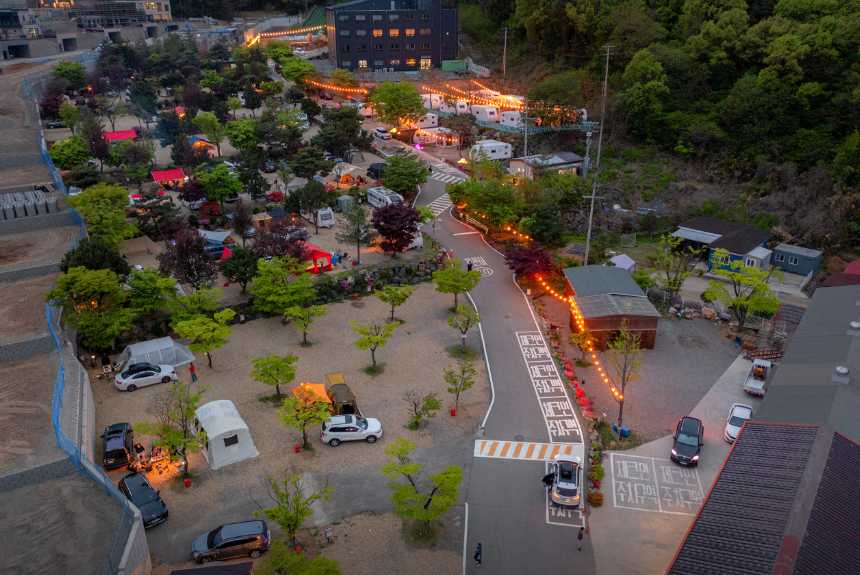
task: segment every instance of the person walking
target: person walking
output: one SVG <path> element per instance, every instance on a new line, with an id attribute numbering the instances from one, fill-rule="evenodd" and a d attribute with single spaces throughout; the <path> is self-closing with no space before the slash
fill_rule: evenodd
<path id="1" fill-rule="evenodd" d="M 580 527 L 577 537 L 578 543 L 578 551 L 581 552 L 582 550 L 583 541 L 584 535 L 584 527 Z"/>
<path id="2" fill-rule="evenodd" d="M 470 272 L 473 270 L 473 265 L 474 265 L 472 261 L 469 261 L 467 264 L 467 271 Z"/>
<path id="3" fill-rule="evenodd" d="M 482 543 L 478 541 L 474 555 L 474 559 L 476 566 L 481 566 L 482 564 Z"/>

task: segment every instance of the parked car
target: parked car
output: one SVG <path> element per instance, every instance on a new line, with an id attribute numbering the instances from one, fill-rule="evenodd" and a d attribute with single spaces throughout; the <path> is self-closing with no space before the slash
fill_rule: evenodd
<path id="1" fill-rule="evenodd" d="M 384 435 L 380 420 L 372 418 L 366 418 L 354 415 L 342 415 L 332 417 L 322 424 L 321 437 L 322 442 L 335 447 L 346 441 L 356 441 L 363 440 L 373 444 Z"/>
<path id="2" fill-rule="evenodd" d="M 63 124 L 65 123 L 59 120 L 51 120 L 46 123 L 45 127 L 48 129 L 58 129 L 67 127 Z"/>
<path id="3" fill-rule="evenodd" d="M 373 131 L 374 137 L 384 140 L 388 140 L 392 138 L 391 134 L 387 128 L 381 127 L 376 127 Z"/>
<path id="4" fill-rule="evenodd" d="M 116 388 L 122 391 L 134 391 L 139 388 L 160 383 L 169 383 L 177 378 L 174 367 L 169 365 L 157 365 L 149 363 L 136 363 L 129 366 L 122 372 L 116 375 L 114 381 Z"/>
<path id="5" fill-rule="evenodd" d="M 165 522 L 168 517 L 168 511 L 164 502 L 160 497 L 160 493 L 151 486 L 144 475 L 139 473 L 130 473 L 122 478 L 118 485 L 119 489 L 141 512 L 144 528 L 147 529 Z"/>
<path id="6" fill-rule="evenodd" d="M 701 451 L 703 444 L 703 425 L 700 419 L 688 416 L 684 416 L 679 420 L 673 437 L 674 441 L 670 456 L 671 460 L 682 465 L 691 466 L 696 466 L 699 462 Z"/>
<path id="7" fill-rule="evenodd" d="M 724 438 L 729 444 L 734 442 L 744 422 L 751 418 L 753 409 L 748 405 L 739 403 L 735 403 L 731 407 L 728 414 L 724 434 Z"/>
<path id="8" fill-rule="evenodd" d="M 278 166 L 276 162 L 270 159 L 268 159 L 263 162 L 261 170 L 265 173 L 274 173 L 278 170 Z"/>
<path id="9" fill-rule="evenodd" d="M 114 424 L 107 426 L 101 436 L 103 440 L 103 467 L 108 470 L 118 468 L 129 465 L 133 461 L 134 455 L 134 433 L 130 424 L 126 422 Z"/>
<path id="10" fill-rule="evenodd" d="M 383 176 L 386 165 L 386 163 L 381 162 L 371 163 L 366 172 L 367 177 L 376 180 L 380 180 Z"/>
<path id="11" fill-rule="evenodd" d="M 206 257 L 212 260 L 217 260 L 221 258 L 223 254 L 225 246 L 222 244 L 205 243 L 204 248 L 204 253 Z"/>
<path id="12" fill-rule="evenodd" d="M 271 538 L 270 531 L 265 521 L 259 520 L 248 521 L 226 524 L 206 533 L 201 535 L 192 542 L 192 558 L 198 563 L 205 563 L 212 560 L 220 560 L 248 556 L 256 558 L 268 549 Z"/>
<path id="13" fill-rule="evenodd" d="M 552 465 L 554 476 L 550 492 L 551 501 L 555 504 L 568 507 L 578 507 L 581 503 L 581 487 L 583 483 L 583 471 L 580 458 L 556 455 Z"/>

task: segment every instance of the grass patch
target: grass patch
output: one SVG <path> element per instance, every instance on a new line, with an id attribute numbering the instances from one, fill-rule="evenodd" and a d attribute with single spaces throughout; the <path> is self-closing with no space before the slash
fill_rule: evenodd
<path id="1" fill-rule="evenodd" d="M 379 362 L 378 364 L 365 367 L 362 370 L 364 373 L 372 377 L 374 377 L 380 374 L 384 371 L 385 364 Z"/>
<path id="2" fill-rule="evenodd" d="M 451 357 L 458 360 L 462 359 L 469 360 L 473 360 L 477 357 L 477 353 L 475 350 L 468 346 L 464 349 L 461 345 L 454 345 L 445 349 Z"/>

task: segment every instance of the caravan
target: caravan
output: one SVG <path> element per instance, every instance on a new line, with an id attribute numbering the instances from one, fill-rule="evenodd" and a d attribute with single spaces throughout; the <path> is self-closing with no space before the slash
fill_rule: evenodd
<path id="1" fill-rule="evenodd" d="M 401 195 L 386 188 L 380 186 L 367 189 L 367 203 L 374 208 L 380 208 L 397 203 L 403 203 L 404 199 Z"/>
<path id="2" fill-rule="evenodd" d="M 497 108 L 495 106 L 483 105 L 471 105 L 471 112 L 477 121 L 490 122 L 495 123 L 499 121 L 499 116 Z"/>
<path id="3" fill-rule="evenodd" d="M 456 114 L 461 115 L 465 115 L 471 113 L 470 107 L 467 101 L 461 100 L 457 100 L 454 106 Z"/>
<path id="4" fill-rule="evenodd" d="M 500 125 L 517 128 L 522 128 L 523 124 L 521 112 L 517 111 L 502 111 L 500 117 Z"/>
<path id="5" fill-rule="evenodd" d="M 486 159 L 495 160 L 503 160 L 512 158 L 512 149 L 510 144 L 495 140 L 480 140 L 470 148 L 470 158 L 474 160 Z"/>
<path id="6" fill-rule="evenodd" d="M 422 129 L 433 128 L 438 127 L 438 118 L 437 114 L 432 113 L 428 113 L 418 119 L 418 128 Z"/>
<path id="7" fill-rule="evenodd" d="M 430 93 L 421 94 L 422 104 L 427 109 L 438 109 L 442 106 L 444 102 L 442 97 L 440 94 Z"/>

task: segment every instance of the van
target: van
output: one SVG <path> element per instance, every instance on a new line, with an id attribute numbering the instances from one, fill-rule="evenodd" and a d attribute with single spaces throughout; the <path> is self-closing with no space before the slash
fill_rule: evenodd
<path id="1" fill-rule="evenodd" d="M 430 93 L 421 94 L 422 104 L 427 109 L 438 109 L 443 103 L 443 97 L 439 94 Z"/>
<path id="2" fill-rule="evenodd" d="M 523 123 L 522 122 L 522 116 L 521 112 L 517 111 L 505 111 L 500 113 L 500 125 L 507 126 L 517 128 L 521 128 Z"/>
<path id="3" fill-rule="evenodd" d="M 400 194 L 381 186 L 377 187 L 367 189 L 367 203 L 374 208 L 380 208 L 397 203 L 403 203 L 404 199 Z"/>
<path id="4" fill-rule="evenodd" d="M 460 100 L 455 103 L 455 112 L 459 115 L 463 115 L 470 114 L 471 112 L 468 102 Z"/>

